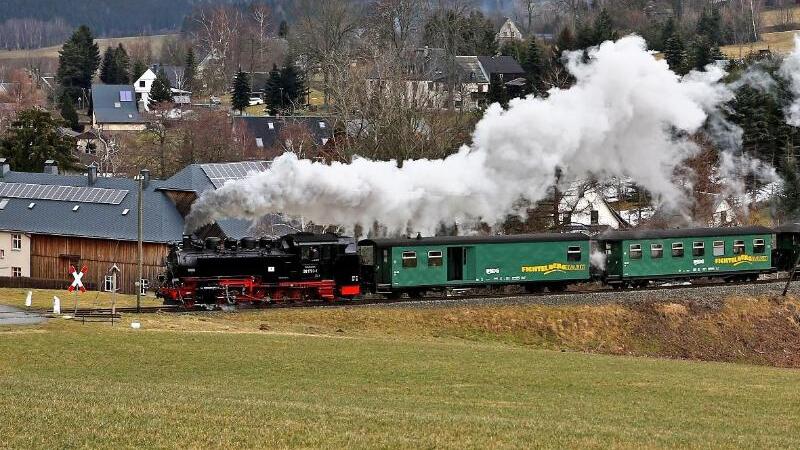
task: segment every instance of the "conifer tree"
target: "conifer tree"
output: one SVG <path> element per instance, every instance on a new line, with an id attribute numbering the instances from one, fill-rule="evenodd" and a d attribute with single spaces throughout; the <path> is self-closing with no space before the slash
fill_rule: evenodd
<path id="1" fill-rule="evenodd" d="M 192 47 L 190 46 L 187 52 L 185 60 L 184 75 L 184 88 L 192 92 L 199 90 L 196 85 L 197 83 L 197 65 L 194 53 Z"/>
<path id="2" fill-rule="evenodd" d="M 564 28 L 560 31 L 556 40 L 557 49 L 559 53 L 565 51 L 573 50 L 577 48 L 576 47 L 575 37 L 572 32 L 569 26 L 564 26 Z"/>
<path id="3" fill-rule="evenodd" d="M 508 96 L 506 88 L 501 77 L 497 74 L 493 74 L 491 77 L 489 88 L 487 95 L 487 99 L 490 104 L 494 103 L 498 103 L 505 108 L 508 102 Z"/>
<path id="4" fill-rule="evenodd" d="M 294 65 L 288 57 L 286 62 L 280 73 L 281 83 L 283 89 L 282 93 L 284 97 L 284 108 L 297 106 L 304 95 L 306 91 L 306 85 L 304 77 Z"/>
<path id="5" fill-rule="evenodd" d="M 37 109 L 21 110 L 8 128 L 0 137 L 0 156 L 8 158 L 13 162 L 15 170 L 29 172 L 40 171 L 45 161 L 49 159 L 55 160 L 59 167 L 69 170 L 74 170 L 79 168 L 73 154 L 76 144 L 75 139 L 64 135 L 57 130 L 61 122 L 55 118 L 48 112 Z"/>
<path id="6" fill-rule="evenodd" d="M 56 76 L 65 94 L 75 97 L 79 96 L 82 90 L 87 90 L 91 88 L 92 79 L 100 64 L 100 56 L 99 49 L 94 40 L 91 30 L 86 25 L 81 25 L 65 43 L 59 53 L 59 65 Z"/>
<path id="7" fill-rule="evenodd" d="M 542 50 L 535 38 L 531 38 L 529 42 L 526 55 L 522 66 L 526 73 L 527 80 L 531 89 L 534 94 L 540 95 L 545 91 L 544 79 L 547 69 L 547 59 L 544 55 Z"/>
<path id="8" fill-rule="evenodd" d="M 153 82 L 151 89 L 150 96 L 153 102 L 158 103 L 171 102 L 173 101 L 173 97 L 170 86 L 169 80 L 163 68 L 160 68 L 156 74 L 156 78 Z"/>
<path id="9" fill-rule="evenodd" d="M 114 51 L 112 68 L 113 72 L 113 84 L 130 84 L 132 81 L 130 75 L 130 59 L 121 42 Z"/>
<path id="10" fill-rule="evenodd" d="M 608 13 L 607 9 L 603 8 L 597 18 L 594 25 L 594 45 L 598 45 L 603 42 L 611 40 L 612 41 L 617 39 L 617 34 L 614 28 L 610 14 Z"/>
<path id="11" fill-rule="evenodd" d="M 288 24 L 286 20 L 282 20 L 279 25 L 278 34 L 279 38 L 287 38 L 289 31 Z"/>
<path id="12" fill-rule="evenodd" d="M 107 47 L 103 55 L 103 59 L 101 65 L 99 79 L 105 84 L 113 84 L 112 79 L 113 68 L 114 60 L 114 51 L 111 47 Z"/>
<path id="13" fill-rule="evenodd" d="M 686 50 L 682 40 L 679 35 L 675 34 L 666 40 L 664 50 L 664 57 L 668 64 L 671 70 L 677 74 L 682 75 L 686 74 Z"/>
<path id="14" fill-rule="evenodd" d="M 282 89 L 282 79 L 281 72 L 275 64 L 269 74 L 265 87 L 265 101 L 270 114 L 271 115 L 276 115 L 283 108 L 281 87 Z"/>
<path id="15" fill-rule="evenodd" d="M 60 112 L 62 119 L 66 122 L 67 126 L 76 131 L 80 131 L 79 118 L 73 101 L 71 97 L 67 95 L 62 95 L 60 102 Z"/>
<path id="16" fill-rule="evenodd" d="M 234 80 L 231 105 L 234 110 L 238 110 L 241 114 L 248 105 L 249 107 L 250 85 L 248 74 L 240 70 L 236 75 Z"/>
<path id="17" fill-rule="evenodd" d="M 140 59 L 136 59 L 133 64 L 131 71 L 131 79 L 134 81 L 138 80 L 148 69 L 147 65 L 142 61 Z"/>

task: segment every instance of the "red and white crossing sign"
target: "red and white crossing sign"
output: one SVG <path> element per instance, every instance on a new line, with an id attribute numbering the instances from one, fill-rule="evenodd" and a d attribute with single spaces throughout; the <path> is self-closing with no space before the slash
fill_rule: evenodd
<path id="1" fill-rule="evenodd" d="M 80 272 L 77 272 L 74 266 L 70 264 L 70 272 L 74 279 L 74 280 L 67 290 L 72 293 L 75 289 L 79 289 L 81 292 L 85 292 L 86 290 L 81 280 L 84 274 L 88 272 L 88 265 L 83 265 Z"/>

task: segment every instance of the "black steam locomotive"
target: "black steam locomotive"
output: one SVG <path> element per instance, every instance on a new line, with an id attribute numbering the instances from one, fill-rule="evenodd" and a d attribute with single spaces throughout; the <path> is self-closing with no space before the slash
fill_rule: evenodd
<path id="1" fill-rule="evenodd" d="M 276 240 L 265 238 L 222 239 L 214 237 L 198 240 L 186 235 L 181 243 L 173 245 L 166 261 L 166 269 L 157 295 L 167 303 L 179 304 L 190 308 L 197 305 L 241 304 L 245 303 L 258 304 L 286 301 L 331 300 L 338 298 L 351 298 L 360 295 L 359 263 L 354 240 L 330 234 L 297 233 L 284 236 Z"/>

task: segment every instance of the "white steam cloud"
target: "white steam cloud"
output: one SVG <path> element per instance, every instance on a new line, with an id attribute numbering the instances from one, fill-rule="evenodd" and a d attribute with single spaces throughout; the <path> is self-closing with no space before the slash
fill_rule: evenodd
<path id="1" fill-rule="evenodd" d="M 185 228 L 190 232 L 217 219 L 229 217 L 255 219 L 273 211 L 304 218 L 320 224 L 332 223 L 370 228 L 377 221 L 390 232 L 419 231 L 430 234 L 442 223 L 472 223 L 480 220 L 493 225 L 513 211 L 521 198 L 535 202 L 545 197 L 559 167 L 565 180 L 590 177 L 628 177 L 649 191 L 663 206 L 681 209 L 685 204 L 684 190 L 673 181 L 674 170 L 697 149 L 686 137 L 702 127 L 710 113 L 732 98 L 732 93 L 720 80 L 726 73 L 716 66 L 681 78 L 647 52 L 645 41 L 634 35 L 590 49 L 590 61 L 584 64 L 580 54 L 569 55 L 567 66 L 578 82 L 567 90 L 552 89 L 547 99 L 529 97 L 512 101 L 505 112 L 498 104 L 490 106 L 474 131 L 473 144 L 444 159 L 404 161 L 401 168 L 393 161 L 384 162 L 356 159 L 350 164 L 335 163 L 328 165 L 299 159 L 291 153 L 276 158 L 269 170 L 204 193 L 193 207 Z"/>
<path id="2" fill-rule="evenodd" d="M 794 95 L 794 100 L 791 105 L 787 108 L 786 115 L 788 124 L 796 127 L 800 126 L 800 35 L 795 34 L 794 39 L 794 49 L 792 53 L 784 59 L 779 71 L 780 75 L 789 81 L 792 92 Z"/>

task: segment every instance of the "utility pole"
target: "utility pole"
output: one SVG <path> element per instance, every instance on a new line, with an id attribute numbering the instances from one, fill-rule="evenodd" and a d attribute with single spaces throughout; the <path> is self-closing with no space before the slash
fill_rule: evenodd
<path id="1" fill-rule="evenodd" d="M 143 267 L 143 195 L 144 173 L 142 171 L 136 178 L 138 182 L 137 213 L 137 255 L 138 277 L 135 285 L 137 290 L 136 295 L 136 300 L 137 314 L 140 310 L 141 297 L 142 289 Z"/>

